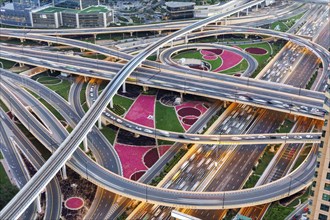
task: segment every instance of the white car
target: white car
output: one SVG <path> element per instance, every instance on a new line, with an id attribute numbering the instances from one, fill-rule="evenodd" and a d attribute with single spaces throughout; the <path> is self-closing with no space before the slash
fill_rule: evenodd
<path id="1" fill-rule="evenodd" d="M 289 139 L 289 137 L 287 136 L 281 136 L 281 139 Z"/>
<path id="2" fill-rule="evenodd" d="M 145 132 L 149 133 L 153 133 L 154 132 L 149 129 L 144 129 Z"/>
<path id="3" fill-rule="evenodd" d="M 238 137 L 233 137 L 230 139 L 235 140 L 242 140 L 242 138 Z"/>
<path id="4" fill-rule="evenodd" d="M 265 139 L 266 137 L 267 136 L 260 135 L 256 137 L 259 139 Z"/>

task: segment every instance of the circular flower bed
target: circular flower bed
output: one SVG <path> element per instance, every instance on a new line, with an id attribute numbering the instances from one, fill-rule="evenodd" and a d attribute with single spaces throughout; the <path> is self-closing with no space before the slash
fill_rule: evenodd
<path id="1" fill-rule="evenodd" d="M 72 197 L 68 198 L 65 202 L 65 207 L 68 209 L 73 210 L 77 210 L 81 209 L 84 205 L 84 200 L 82 198 L 78 197 Z"/>

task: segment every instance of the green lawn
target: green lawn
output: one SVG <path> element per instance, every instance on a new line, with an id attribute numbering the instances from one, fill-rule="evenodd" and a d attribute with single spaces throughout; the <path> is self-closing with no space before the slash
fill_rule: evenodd
<path id="1" fill-rule="evenodd" d="M 3 155 L 1 154 L 1 150 L 0 152 L 0 159 L 3 159 Z"/>
<path id="2" fill-rule="evenodd" d="M 156 128 L 164 130 L 179 132 L 184 132 L 184 130 L 181 125 L 176 115 L 175 109 L 172 107 L 168 107 L 164 105 L 157 101 L 156 104 L 156 108 L 155 112 L 156 118 Z"/>
<path id="3" fill-rule="evenodd" d="M 270 28 L 274 30 L 285 32 L 290 28 L 286 25 L 286 23 L 281 21 L 277 21 L 277 22 L 272 23 Z"/>
<path id="4" fill-rule="evenodd" d="M 200 51 L 192 50 L 188 50 L 190 51 L 185 51 L 178 54 L 173 57 L 173 59 L 187 58 L 198 59 L 207 62 L 211 65 L 211 70 L 213 70 L 219 67 L 222 63 L 222 59 L 218 58 L 215 60 L 206 60 L 201 57 L 203 57 Z"/>
<path id="5" fill-rule="evenodd" d="M 294 165 L 292 170 L 294 170 L 304 161 L 311 149 L 311 146 L 306 146 L 300 154 Z"/>
<path id="6" fill-rule="evenodd" d="M 66 80 L 63 80 L 62 83 L 61 83 L 57 85 L 46 85 L 48 88 L 54 91 L 64 98 L 66 100 L 68 100 L 68 96 L 71 84 L 72 83 Z"/>
<path id="7" fill-rule="evenodd" d="M 263 154 L 262 158 L 259 159 L 259 163 L 257 167 L 255 169 L 254 173 L 250 176 L 248 180 L 245 184 L 243 188 L 251 188 L 255 186 L 260 177 L 263 173 L 274 156 L 276 152 L 269 152 L 270 148 L 268 145 L 267 147 Z"/>
<path id="8" fill-rule="evenodd" d="M 116 131 L 113 129 L 109 127 L 103 127 L 101 130 L 102 133 L 107 139 L 111 144 L 114 144 L 115 136 L 116 138 L 117 131 Z"/>
<path id="9" fill-rule="evenodd" d="M 113 103 L 118 105 L 122 107 L 127 111 L 133 103 L 134 102 L 133 100 L 120 95 L 115 95 L 113 98 Z"/>
<path id="10" fill-rule="evenodd" d="M 0 203 L 0 210 L 15 196 L 18 191 L 18 189 L 16 186 L 12 185 L 6 173 L 2 164 L 0 164 Z"/>
<path id="11" fill-rule="evenodd" d="M 16 62 L 11 61 L 3 59 L 0 58 L 0 61 L 3 65 L 4 69 L 9 69 L 14 66 Z"/>
<path id="12" fill-rule="evenodd" d="M 284 122 L 277 131 L 279 133 L 289 133 L 291 130 L 294 124 L 295 123 L 290 120 L 286 119 L 285 120 Z"/>
<path id="13" fill-rule="evenodd" d="M 248 63 L 245 59 L 243 60 L 238 64 L 235 66 L 231 68 L 220 72 L 220 73 L 227 74 L 231 75 L 236 73 L 239 72 L 244 72 L 248 67 Z"/>
<path id="14" fill-rule="evenodd" d="M 38 82 L 44 84 L 48 84 L 52 85 L 53 84 L 59 84 L 61 81 L 61 79 L 55 77 L 47 76 L 43 76 L 38 78 Z"/>
<path id="15" fill-rule="evenodd" d="M 0 100 L 0 108 L 2 108 L 5 112 L 9 111 L 8 107 Z"/>

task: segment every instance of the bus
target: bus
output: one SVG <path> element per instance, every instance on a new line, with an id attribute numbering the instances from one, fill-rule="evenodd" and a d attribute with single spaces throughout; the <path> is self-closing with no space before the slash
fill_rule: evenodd
<path id="1" fill-rule="evenodd" d="M 173 183 L 176 179 L 177 181 L 177 177 L 178 178 L 180 174 L 180 169 L 172 178 Z"/>

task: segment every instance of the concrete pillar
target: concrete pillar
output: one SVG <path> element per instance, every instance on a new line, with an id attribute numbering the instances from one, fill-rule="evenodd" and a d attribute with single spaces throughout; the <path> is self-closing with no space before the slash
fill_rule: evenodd
<path id="1" fill-rule="evenodd" d="M 26 41 L 25 40 L 24 38 L 20 38 L 20 42 L 22 43 Z"/>
<path id="2" fill-rule="evenodd" d="M 102 129 L 102 124 L 101 115 L 98 119 L 98 128 L 101 129 Z"/>
<path id="3" fill-rule="evenodd" d="M 158 31 L 159 36 L 162 32 L 161 30 L 158 30 Z"/>
<path id="4" fill-rule="evenodd" d="M 186 33 L 185 37 L 185 41 L 184 41 L 186 45 L 188 42 L 188 37 Z"/>
<path id="5" fill-rule="evenodd" d="M 41 201 L 40 200 L 40 195 L 38 195 L 36 199 L 37 207 L 37 211 L 38 213 L 42 213 Z"/>
<path id="6" fill-rule="evenodd" d="M 245 34 L 245 39 L 247 39 L 249 35 L 247 34 Z"/>
<path id="7" fill-rule="evenodd" d="M 204 28 L 202 25 L 201 29 L 201 33 L 204 29 Z"/>
<path id="8" fill-rule="evenodd" d="M 147 86 L 143 86 L 143 90 L 144 92 L 148 91 L 148 87 Z"/>
<path id="9" fill-rule="evenodd" d="M 298 121 L 297 120 L 297 115 L 294 115 L 294 122 Z"/>
<path id="10" fill-rule="evenodd" d="M 171 46 L 172 48 L 174 44 L 174 40 L 172 40 L 171 42 Z"/>
<path id="11" fill-rule="evenodd" d="M 47 42 L 47 45 L 50 46 L 53 44 L 51 42 Z"/>
<path id="12" fill-rule="evenodd" d="M 159 47 L 156 52 L 156 60 L 159 60 L 160 51 Z"/>
<path id="13" fill-rule="evenodd" d="M 84 82 L 86 83 L 88 79 L 88 77 L 84 76 Z"/>
<path id="14" fill-rule="evenodd" d="M 240 15 L 238 11 L 237 14 L 238 19 Z"/>
<path id="15" fill-rule="evenodd" d="M 124 82 L 122 86 L 122 92 L 125 93 L 126 93 L 126 82 Z"/>
<path id="16" fill-rule="evenodd" d="M 23 67 L 24 65 L 24 63 L 19 63 L 19 67 Z"/>
<path id="17" fill-rule="evenodd" d="M 248 7 L 246 10 L 246 15 L 248 15 L 249 11 Z"/>
<path id="18" fill-rule="evenodd" d="M 258 11 L 258 3 L 256 6 L 256 11 Z"/>
<path id="19" fill-rule="evenodd" d="M 227 101 L 224 101 L 224 108 L 227 108 Z"/>
<path id="20" fill-rule="evenodd" d="M 111 99 L 110 102 L 110 108 L 113 108 L 113 99 Z"/>
<path id="21" fill-rule="evenodd" d="M 87 152 L 89 151 L 88 146 L 88 141 L 86 136 L 83 140 L 84 151 Z"/>
<path id="22" fill-rule="evenodd" d="M 133 32 L 130 32 L 130 36 L 132 37 L 133 36 Z"/>
<path id="23" fill-rule="evenodd" d="M 183 93 L 181 91 L 180 94 L 181 102 L 183 102 Z"/>
<path id="24" fill-rule="evenodd" d="M 224 25 L 227 25 L 227 17 L 225 17 L 225 20 Z"/>
<path id="25" fill-rule="evenodd" d="M 62 176 L 63 180 L 66 180 L 68 178 L 67 175 L 66 167 L 65 163 L 62 167 Z"/>

